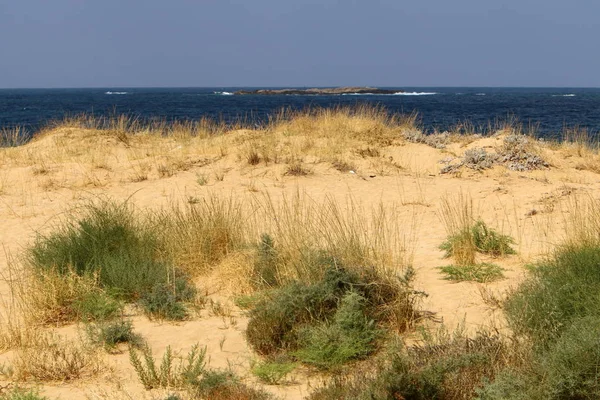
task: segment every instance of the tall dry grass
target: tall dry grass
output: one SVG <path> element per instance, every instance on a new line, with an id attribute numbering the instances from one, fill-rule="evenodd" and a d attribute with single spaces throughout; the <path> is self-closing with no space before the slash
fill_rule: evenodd
<path id="1" fill-rule="evenodd" d="M 441 198 L 440 210 L 438 214 L 444 225 L 448 236 L 457 238 L 452 243 L 451 255 L 452 255 L 456 264 L 462 266 L 474 265 L 477 248 L 471 231 L 474 221 L 473 200 L 469 195 L 459 192 L 456 196 L 452 197 L 448 195 Z"/>
<path id="2" fill-rule="evenodd" d="M 568 247 L 589 246 L 596 246 L 600 244 L 600 201 L 591 194 L 570 195 L 561 205 L 561 216 L 563 220 L 564 231 L 562 240 L 562 244 Z"/>
<path id="3" fill-rule="evenodd" d="M 294 280 L 312 282 L 321 279 L 323 271 L 315 261 L 321 251 L 348 265 L 375 269 L 388 274 L 402 273 L 410 263 L 412 255 L 411 246 L 414 238 L 409 235 L 416 230 L 418 219 L 415 213 L 408 221 L 397 215 L 394 207 L 387 207 L 382 204 L 372 208 L 363 207 L 351 198 L 344 203 L 331 198 L 317 202 L 305 193 L 295 192 L 292 196 L 275 199 L 266 194 L 236 198 L 212 194 L 192 204 L 174 205 L 160 212 L 158 216 L 167 246 L 175 264 L 194 277 L 214 272 L 236 282 L 233 286 L 239 289 L 252 287 L 252 280 L 257 278 L 255 268 L 261 261 L 260 244 L 266 234 L 272 241 L 271 245 L 277 253 L 270 266 L 273 278 L 268 280 L 282 284 Z"/>

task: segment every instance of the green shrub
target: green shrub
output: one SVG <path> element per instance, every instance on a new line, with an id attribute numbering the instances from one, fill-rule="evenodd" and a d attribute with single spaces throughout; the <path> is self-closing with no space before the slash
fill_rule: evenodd
<path id="1" fill-rule="evenodd" d="M 101 321 L 111 319 L 116 317 L 121 313 L 123 305 L 117 300 L 110 296 L 104 291 L 98 288 L 98 290 L 89 291 L 81 297 L 75 300 L 71 306 L 76 313 L 78 314 L 80 319 L 86 321 Z"/>
<path id="2" fill-rule="evenodd" d="M 146 389 L 161 388 L 182 388 L 191 386 L 197 384 L 205 369 L 206 348 L 200 349 L 199 345 L 195 345 L 188 353 L 186 358 L 175 357 L 169 345 L 164 354 L 160 365 L 156 365 L 151 349 L 146 345 L 142 350 L 143 362 L 140 358 L 137 351 L 132 347 L 129 348 L 129 355 L 130 361 L 136 372 L 141 382 Z M 175 366 L 174 359 L 179 358 L 179 362 Z"/>
<path id="3" fill-rule="evenodd" d="M 0 395 L 0 400 L 47 400 L 48 398 L 40 395 L 38 391 L 33 389 L 25 389 L 17 387 L 4 394 Z"/>
<path id="4" fill-rule="evenodd" d="M 253 273 L 254 274 L 253 281 L 258 288 L 265 287 L 274 287 L 278 285 L 278 254 L 274 244 L 273 238 L 267 234 L 263 234 L 257 249 L 258 256 L 256 261 L 255 261 Z"/>
<path id="5" fill-rule="evenodd" d="M 157 319 L 176 320 L 183 320 L 187 318 L 189 314 L 184 302 L 192 302 L 195 298 L 197 293 L 196 289 L 189 284 L 187 280 L 183 279 L 178 279 L 174 284 L 158 283 L 148 292 L 142 296 L 140 303 L 144 311 L 149 317 Z"/>
<path id="6" fill-rule="evenodd" d="M 408 327 L 416 315 L 414 311 L 414 300 L 417 295 L 409 288 L 410 272 L 402 280 L 383 277 L 373 269 L 365 268 L 358 274 L 344 268 L 335 259 L 331 259 L 331 264 L 325 271 L 322 279 L 315 284 L 308 284 L 293 282 L 271 291 L 264 298 L 259 300 L 249 312 L 249 321 L 246 334 L 249 343 L 260 355 L 271 356 L 286 353 L 303 362 L 325 369 L 336 368 L 348 361 L 363 358 L 375 350 L 375 340 L 381 332 L 376 327 L 377 323 L 394 323 L 399 330 Z"/>
<path id="7" fill-rule="evenodd" d="M 194 389 L 195 394 L 199 398 L 215 400 L 267 400 L 273 397 L 264 391 L 251 388 L 242 383 L 236 375 L 229 371 L 206 371 L 201 379 Z"/>
<path id="8" fill-rule="evenodd" d="M 114 352 L 119 344 L 126 343 L 133 347 L 141 348 L 145 345 L 143 338 L 134 332 L 131 321 L 125 320 L 120 320 L 118 321 L 108 322 L 95 325 L 89 325 L 87 328 L 87 332 L 88 336 L 94 343 L 101 344 L 108 352 Z"/>
<path id="9" fill-rule="evenodd" d="M 430 339 L 424 345 L 403 349 L 393 349 L 386 357 L 389 361 L 379 365 L 376 372 L 366 373 L 361 371 L 346 379 L 334 379 L 329 384 L 313 393 L 308 399 L 313 400 L 355 400 L 382 400 L 405 399 L 423 400 L 436 399 L 473 399 L 476 390 L 484 379 L 493 376 L 495 370 L 505 356 L 507 349 L 498 336 L 486 334 L 480 334 L 472 339 L 460 336 Z"/>
<path id="10" fill-rule="evenodd" d="M 562 399 L 585 399 L 600 398 L 600 337 L 600 317 L 594 316 L 580 319 L 573 322 L 547 353 L 543 354 L 538 362 L 542 371 L 539 375 L 545 375 L 551 398 Z"/>
<path id="11" fill-rule="evenodd" d="M 99 284 L 113 294 L 118 294 L 128 300 L 134 300 L 149 290 L 158 282 L 165 282 L 171 267 L 159 257 L 160 244 L 157 237 L 157 230 L 142 221 L 127 204 L 118 204 L 110 202 L 88 205 L 79 221 L 72 221 L 64 226 L 59 231 L 46 236 L 40 236 L 29 252 L 29 260 L 34 267 L 41 271 L 56 270 L 63 275 L 73 271 L 81 276 L 97 274 Z"/>
<path id="12" fill-rule="evenodd" d="M 505 306 L 506 316 L 513 330 L 518 333 L 527 335 L 536 346 L 546 347 L 560 336 L 564 330 L 568 328 L 573 320 L 592 315 L 600 315 L 600 267 L 600 247 L 564 248 L 552 258 L 532 268 L 532 276 L 521 284 L 507 300 Z"/>
<path id="13" fill-rule="evenodd" d="M 297 363 L 284 359 L 280 360 L 276 359 L 272 361 L 270 360 L 258 363 L 252 367 L 252 373 L 262 382 L 271 385 L 278 385 L 297 367 Z"/>
<path id="14" fill-rule="evenodd" d="M 381 332 L 375 327 L 375 322 L 367 317 L 365 313 L 365 298 L 354 291 L 349 291 L 343 298 L 331 321 L 304 328 L 299 334 L 299 349 L 293 353 L 302 362 L 324 369 L 334 369 L 339 367 L 351 360 L 367 357 L 375 349 L 374 342 Z"/>
<path id="15" fill-rule="evenodd" d="M 478 263 L 480 264 L 459 266 L 452 265 L 440 267 L 441 272 L 445 275 L 445 279 L 459 282 L 464 281 L 473 281 L 483 283 L 491 282 L 503 278 L 503 269 L 496 264 L 488 263 Z"/>
<path id="16" fill-rule="evenodd" d="M 246 333 L 247 338 L 252 347 L 260 354 L 269 355 L 286 349 L 295 350 L 297 346 L 299 328 L 308 323 L 324 321 L 334 313 L 339 299 L 343 296 L 344 292 L 350 289 L 355 278 L 344 270 L 331 268 L 326 271 L 323 281 L 313 285 L 307 285 L 297 282 L 293 282 L 275 291 L 269 297 L 259 301 L 249 313 L 250 318 Z"/>
<path id="17" fill-rule="evenodd" d="M 510 246 L 516 242 L 510 236 L 501 234 L 490 228 L 481 220 L 477 220 L 472 228 L 472 233 L 477 250 L 482 253 L 494 256 L 499 256 L 516 254 L 516 251 Z"/>
<path id="18" fill-rule="evenodd" d="M 474 246 L 475 250 L 480 253 L 487 254 L 496 257 L 506 255 L 516 254 L 515 250 L 511 246 L 515 242 L 510 236 L 501 234 L 490 228 L 481 220 L 477 220 L 471 227 L 457 234 L 448 237 L 447 240 L 440 245 L 440 249 L 445 251 L 445 258 L 452 257 L 457 250 L 465 247 L 465 243 L 470 246 Z"/>
<path id="19" fill-rule="evenodd" d="M 493 382 L 484 382 L 484 386 L 476 390 L 477 396 L 476 400 L 520 400 L 540 399 L 547 398 L 541 394 L 545 391 L 539 386 L 539 382 L 536 382 L 529 376 L 520 371 L 508 369 L 498 373 Z"/>

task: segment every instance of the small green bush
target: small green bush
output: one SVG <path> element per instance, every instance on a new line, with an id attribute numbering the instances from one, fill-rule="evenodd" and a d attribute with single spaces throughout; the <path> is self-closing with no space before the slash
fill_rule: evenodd
<path id="1" fill-rule="evenodd" d="M 145 344 L 145 343 L 142 337 L 134 332 L 132 322 L 127 320 L 118 320 L 120 321 L 115 321 L 103 323 L 96 325 L 89 325 L 87 328 L 88 337 L 95 343 L 102 345 L 108 352 L 114 352 L 119 344 L 126 343 L 133 347 L 142 348 Z"/>
<path id="2" fill-rule="evenodd" d="M 252 373 L 262 382 L 271 385 L 277 385 L 283 382 L 288 375 L 296 368 L 298 364 L 284 359 L 280 360 L 269 360 L 258 363 L 252 367 Z"/>
<path id="3" fill-rule="evenodd" d="M 298 331 L 304 324 L 324 321 L 335 312 L 338 300 L 342 297 L 344 292 L 350 289 L 355 278 L 344 270 L 331 268 L 326 271 L 323 281 L 313 285 L 307 285 L 297 282 L 293 282 L 273 292 L 269 298 L 261 299 L 249 313 L 250 318 L 246 333 L 247 338 L 252 347 L 260 354 L 268 355 L 287 349 L 293 350 L 297 349 Z"/>
<path id="4" fill-rule="evenodd" d="M 158 283 L 148 292 L 141 297 L 140 304 L 144 311 L 150 318 L 170 320 L 185 320 L 190 315 L 184 303 L 191 302 L 195 299 L 197 292 L 195 288 L 189 284 L 187 280 L 183 279 L 178 279 L 174 284 Z"/>
<path id="5" fill-rule="evenodd" d="M 445 251 L 444 257 L 447 258 L 454 256 L 455 249 L 460 248 L 467 242 L 475 247 L 476 251 L 483 254 L 487 254 L 495 257 L 507 255 L 516 254 L 515 250 L 511 246 L 515 242 L 510 236 L 501 234 L 490 228 L 481 220 L 477 220 L 469 229 L 455 235 L 449 236 L 446 241 L 440 245 L 440 249 Z"/>
<path id="6" fill-rule="evenodd" d="M 123 307 L 122 303 L 110 296 L 104 291 L 99 288 L 97 290 L 89 291 L 80 298 L 76 299 L 71 306 L 76 313 L 78 314 L 80 319 L 86 321 L 102 321 L 111 319 L 117 317 L 121 312 Z"/>
<path id="7" fill-rule="evenodd" d="M 205 369 L 206 348 L 200 349 L 199 345 L 195 345 L 188 353 L 187 357 L 184 358 L 175 357 L 169 345 L 164 354 L 160 365 L 156 365 L 151 349 L 147 345 L 141 350 L 143 361 L 134 347 L 129 347 L 129 355 L 130 361 L 136 372 L 141 382 L 146 389 L 161 388 L 183 388 L 192 386 L 198 384 L 200 377 L 204 373 Z M 180 359 L 176 366 L 174 362 L 176 358 Z"/>
<path id="8" fill-rule="evenodd" d="M 242 383 L 236 375 L 229 371 L 209 371 L 205 372 L 202 378 L 194 388 L 194 392 L 198 398 L 216 400 L 265 400 L 272 399 L 272 396 L 261 390 L 253 389 Z"/>
<path id="9" fill-rule="evenodd" d="M 375 342 L 382 332 L 375 326 L 379 323 L 393 323 L 397 329 L 407 328 L 416 316 L 414 309 L 415 294 L 409 287 L 412 275 L 408 273 L 404 278 L 395 280 L 390 277 L 383 277 L 373 269 L 363 268 L 358 274 L 345 269 L 337 260 L 330 258 L 330 264 L 326 269 L 321 280 L 312 284 L 293 282 L 270 291 L 249 310 L 249 321 L 246 333 L 247 340 L 254 350 L 265 357 L 285 353 L 300 361 L 325 369 L 337 368 L 348 361 L 365 357 L 375 350 Z"/>
<path id="10" fill-rule="evenodd" d="M 459 282 L 464 281 L 473 281 L 483 283 L 491 282 L 503 278 L 503 269 L 496 264 L 488 263 L 478 263 L 480 264 L 459 266 L 452 265 L 440 267 L 441 272 L 445 275 L 445 279 Z"/>
<path id="11" fill-rule="evenodd" d="M 256 287 L 260 288 L 267 287 L 274 287 L 278 285 L 278 254 L 272 237 L 267 234 L 263 234 L 257 248 L 258 256 L 256 262 L 255 260 L 253 275 L 254 273 L 253 281 Z"/>
<path id="12" fill-rule="evenodd" d="M 158 282 L 165 282 L 171 267 L 159 257 L 160 243 L 157 236 L 157 230 L 139 218 L 127 204 L 118 204 L 110 202 L 87 205 L 80 220 L 69 222 L 57 232 L 39 237 L 29 252 L 29 260 L 34 267 L 42 271 L 55 270 L 62 274 L 67 274 L 73 270 L 80 276 L 97 274 L 100 286 L 114 294 L 118 294 L 127 300 L 135 300 L 143 293 L 147 292 Z"/>
<path id="13" fill-rule="evenodd" d="M 531 377 L 519 371 L 508 369 L 499 373 L 492 382 L 484 382 L 484 385 L 476 390 L 477 395 L 476 400 L 521 400 L 540 399 L 549 398 L 544 394 L 544 390 L 539 386 L 539 382 L 532 380 Z"/>
<path id="14" fill-rule="evenodd" d="M 388 354 L 387 361 L 379 365 L 377 371 L 369 373 L 362 372 L 345 379 L 334 379 L 329 384 L 313 393 L 308 399 L 313 400 L 364 400 L 381 400 L 404 399 L 422 400 L 439 399 L 472 399 L 477 388 L 481 386 L 483 379 L 492 377 L 497 366 L 506 355 L 507 349 L 497 335 L 481 334 L 472 339 L 460 336 L 439 340 L 430 340 L 421 346 L 402 349 L 394 349 Z"/>
<path id="15" fill-rule="evenodd" d="M 510 236 L 501 234 L 490 228 L 481 220 L 477 220 L 472 228 L 472 232 L 475 244 L 479 252 L 497 257 L 498 256 L 516 254 L 516 251 L 511 247 L 515 242 Z"/>
<path id="16" fill-rule="evenodd" d="M 508 320 L 513 330 L 518 333 L 527 335 L 536 346 L 546 347 L 560 336 L 571 324 L 573 320 L 589 316 L 600 315 L 600 267 L 600 247 L 593 247 L 587 246 L 578 248 L 566 248 L 557 253 L 553 258 L 532 268 L 531 277 L 521 284 L 505 303 L 505 312 Z"/>
<path id="17" fill-rule="evenodd" d="M 33 389 L 25 389 L 17 387 L 4 394 L 0 395 L 0 400 L 47 400 L 48 398 L 44 396 L 40 395 L 38 391 Z"/>
<path id="18" fill-rule="evenodd" d="M 299 334 L 300 348 L 293 353 L 300 361 L 324 369 L 337 369 L 350 360 L 363 358 L 372 353 L 375 348 L 374 343 L 380 333 L 373 320 L 368 318 L 365 313 L 365 298 L 354 291 L 349 291 L 343 298 L 331 321 L 304 328 Z"/>

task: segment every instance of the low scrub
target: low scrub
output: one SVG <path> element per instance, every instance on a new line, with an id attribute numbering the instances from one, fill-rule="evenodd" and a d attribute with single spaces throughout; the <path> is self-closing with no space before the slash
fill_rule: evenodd
<path id="1" fill-rule="evenodd" d="M 83 215 L 77 220 L 69 222 L 50 235 L 39 237 L 29 252 L 29 260 L 32 266 L 39 271 L 55 270 L 64 275 L 73 272 L 80 276 L 96 275 L 100 286 L 127 300 L 136 300 L 140 294 L 148 291 L 158 282 L 165 282 L 169 275 L 169 265 L 159 257 L 160 244 L 157 234 L 157 230 L 141 219 L 129 205 L 104 202 L 97 204 L 90 204 L 83 211 Z"/>
<path id="2" fill-rule="evenodd" d="M 503 269 L 496 264 L 488 263 L 478 263 L 480 264 L 458 266 L 452 265 L 440 267 L 440 270 L 447 280 L 460 282 L 465 281 L 473 281 L 481 283 L 486 283 L 498 280 L 503 278 Z"/>
<path id="3" fill-rule="evenodd" d="M 17 387 L 8 391 L 9 392 L 0 395 L 0 400 L 48 400 L 48 398 L 39 394 L 39 391 L 32 389 L 26 389 Z"/>
<path id="4" fill-rule="evenodd" d="M 516 254 L 515 250 L 510 246 L 514 244 L 514 239 L 507 235 L 500 234 L 495 230 L 489 227 L 481 220 L 476 220 L 473 224 L 458 232 L 449 236 L 446 241 L 440 245 L 440 249 L 445 251 L 445 257 L 455 257 L 462 252 L 468 252 L 464 249 L 468 247 L 470 252 L 474 251 L 496 257 L 507 255 Z"/>
<path id="5" fill-rule="evenodd" d="M 366 298 L 351 290 L 341 298 L 340 303 L 331 320 L 312 326 L 308 326 L 298 332 L 299 340 L 299 348 L 293 354 L 301 362 L 323 369 L 334 369 L 351 360 L 365 358 L 375 350 L 375 341 L 380 337 L 382 332 L 375 326 L 375 322 L 365 314 Z"/>
<path id="6" fill-rule="evenodd" d="M 472 338 L 468 338 L 462 335 L 448 335 L 427 339 L 424 344 L 411 347 L 391 350 L 382 363 L 378 364 L 376 370 L 359 372 L 350 376 L 341 376 L 333 380 L 329 384 L 313 393 L 308 399 L 312 400 L 333 400 L 368 399 L 374 400 L 409 399 L 421 400 L 438 399 L 459 400 L 473 399 L 477 389 L 483 385 L 484 379 L 493 377 L 496 370 L 503 365 L 507 352 L 507 347 L 498 335 L 481 333 Z"/>
<path id="7" fill-rule="evenodd" d="M 287 377 L 299 364 L 290 361 L 283 357 L 280 359 L 275 358 L 272 362 L 268 360 L 263 362 L 256 363 L 252 368 L 252 373 L 262 382 L 271 385 L 277 385 L 285 382 Z"/>
<path id="8" fill-rule="evenodd" d="M 271 395 L 261 390 L 252 388 L 242 383 L 236 375 L 229 371 L 209 371 L 205 372 L 201 380 L 191 389 L 191 393 L 197 398 L 216 400 L 266 400 L 274 398 Z"/>
<path id="9" fill-rule="evenodd" d="M 479 398 L 489 400 L 512 399 L 594 399 L 600 397 L 600 375 L 597 367 L 600 363 L 600 345 L 598 341 L 600 334 L 600 304 L 598 294 L 600 290 L 600 247 L 585 245 L 577 247 L 564 247 L 548 260 L 533 267 L 531 276 L 512 293 L 505 303 L 505 311 L 512 330 L 533 347 L 523 366 L 509 366 L 479 391 Z"/>
<path id="10" fill-rule="evenodd" d="M 198 345 L 194 345 L 185 357 L 176 356 L 168 345 L 161 362 L 157 364 L 149 347 L 142 348 L 140 357 L 138 352 L 130 346 L 130 361 L 136 372 L 141 382 L 147 390 L 162 388 L 181 390 L 185 390 L 191 398 L 196 398 L 216 400 L 267 400 L 273 397 L 265 392 L 248 387 L 232 372 L 206 369 L 206 348 L 201 349 Z M 171 394 L 169 398 L 181 398 Z"/>
<path id="11" fill-rule="evenodd" d="M 572 321 L 589 316 L 600 315 L 600 299 L 597 295 L 600 291 L 600 247 L 594 246 L 586 246 L 577 248 L 567 248 L 559 252 L 552 258 L 532 268 L 530 278 L 519 286 L 507 301 L 505 305 L 507 317 L 513 329 L 518 333 L 526 335 L 537 344 L 545 346 L 556 340 L 571 325 Z"/>
<path id="12" fill-rule="evenodd" d="M 121 344 L 127 344 L 132 347 L 141 348 L 145 345 L 144 339 L 138 334 L 133 331 L 133 325 L 131 321 L 125 320 L 120 320 L 116 321 L 106 322 L 99 324 L 91 324 L 86 327 L 86 332 L 90 340 L 94 343 L 101 346 L 110 353 L 114 353 L 118 351 L 118 346 Z"/>
<path id="13" fill-rule="evenodd" d="M 129 355 L 130 361 L 136 372 L 141 382 L 146 389 L 161 388 L 185 388 L 198 383 L 201 376 L 205 369 L 206 359 L 206 348 L 202 349 L 196 344 L 188 353 L 185 358 L 175 356 L 170 346 L 168 346 L 164 354 L 160 365 L 157 365 L 153 356 L 151 348 L 147 346 L 141 349 L 142 358 L 134 348 L 130 346 Z"/>
<path id="14" fill-rule="evenodd" d="M 159 236 L 160 226 L 137 214 L 130 206 L 107 201 L 88 205 L 83 209 L 81 217 L 69 221 L 53 233 L 38 238 L 28 254 L 28 261 L 34 272 L 32 281 L 34 290 L 26 295 L 34 309 L 43 311 L 47 314 L 40 320 L 46 322 L 80 320 L 104 320 L 113 318 L 121 311 L 122 301 L 140 301 L 148 315 L 166 319 L 182 319 L 188 314 L 181 302 L 190 300 L 195 293 L 184 274 L 172 265 L 171 261 L 166 255 L 164 238 Z"/>
<path id="15" fill-rule="evenodd" d="M 285 352 L 297 360 L 322 368 L 329 369 L 335 368 L 350 360 L 363 358 L 374 352 L 376 340 L 380 334 L 377 323 L 395 323 L 398 329 L 405 329 L 412 324 L 416 316 L 414 308 L 415 296 L 409 286 L 409 279 L 392 281 L 379 275 L 373 270 L 365 269 L 359 274 L 344 268 L 334 259 L 330 259 L 330 263 L 321 280 L 313 284 L 306 284 L 295 281 L 273 290 L 264 298 L 258 301 L 249 312 L 250 319 L 246 333 L 247 339 L 256 352 L 264 356 L 275 356 Z"/>
<path id="16" fill-rule="evenodd" d="M 100 360 L 100 356 L 95 348 L 86 343 L 73 341 L 67 341 L 57 336 L 47 334 L 39 336 L 33 341 L 18 349 L 15 354 L 10 373 L 14 379 L 21 381 L 68 381 L 81 378 L 94 376 L 101 371 L 103 367 Z"/>
<path id="17" fill-rule="evenodd" d="M 175 283 L 171 284 L 158 283 L 149 291 L 143 294 L 140 304 L 146 315 L 152 319 L 179 321 L 189 318 L 189 312 L 185 303 L 191 304 L 195 301 L 197 294 L 197 290 L 185 279 L 178 279 Z"/>

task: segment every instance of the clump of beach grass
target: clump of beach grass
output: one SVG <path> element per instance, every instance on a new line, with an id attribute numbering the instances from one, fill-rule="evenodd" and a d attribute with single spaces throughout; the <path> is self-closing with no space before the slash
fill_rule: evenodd
<path id="1" fill-rule="evenodd" d="M 110 201 L 91 203 L 82 209 L 80 217 L 69 220 L 52 233 L 40 236 L 29 250 L 27 261 L 32 269 L 32 283 L 40 289 L 27 294 L 34 309 L 57 313 L 56 319 L 70 320 L 77 319 L 104 319 L 116 315 L 120 307 L 119 301 L 134 302 L 141 300 L 146 305 L 158 286 L 171 287 L 170 291 L 180 295 L 174 302 L 189 301 L 192 295 L 181 296 L 194 290 L 183 272 L 175 268 L 165 253 L 164 243 L 158 234 L 159 229 L 150 220 L 138 215 L 127 203 L 120 204 Z M 42 287 L 52 282 L 52 291 L 46 294 Z M 148 306 L 149 314 L 156 312 Z M 45 317 L 46 321 L 50 322 L 52 317 Z"/>
<path id="2" fill-rule="evenodd" d="M 498 257 L 517 253 L 511 246 L 515 242 L 510 236 L 501 234 L 489 227 L 480 219 L 473 219 L 473 204 L 471 198 L 460 193 L 454 200 L 448 197 L 443 198 L 440 215 L 448 234 L 447 239 L 440 245 L 440 249 L 445 251 L 444 257 L 454 259 L 455 264 L 439 268 L 449 280 L 466 281 L 473 280 L 479 282 L 487 282 L 499 279 L 503 276 L 501 268 L 495 264 L 487 263 L 478 263 L 476 259 L 477 253 L 485 254 L 494 257 Z"/>

